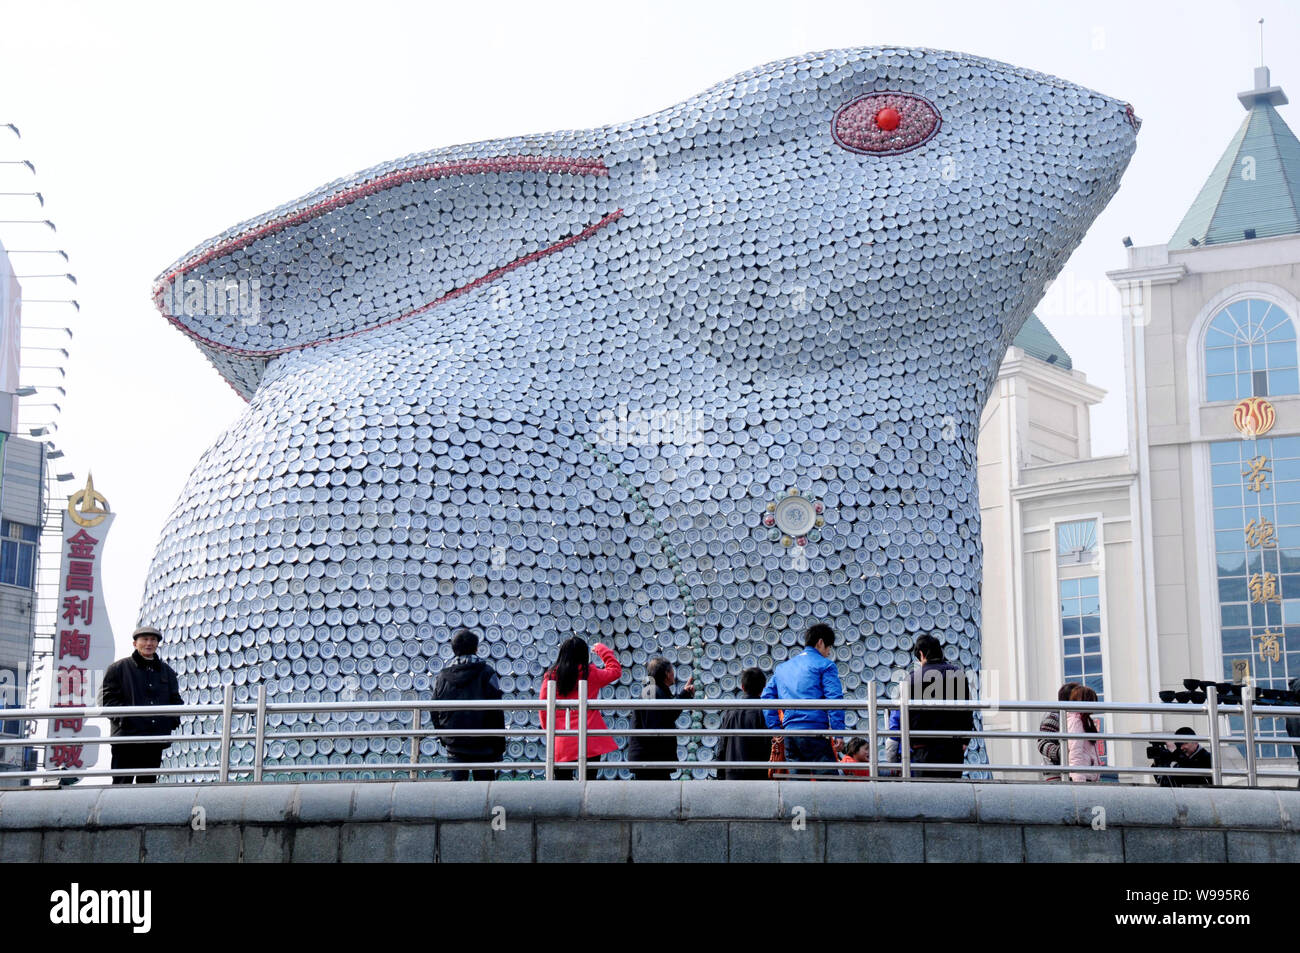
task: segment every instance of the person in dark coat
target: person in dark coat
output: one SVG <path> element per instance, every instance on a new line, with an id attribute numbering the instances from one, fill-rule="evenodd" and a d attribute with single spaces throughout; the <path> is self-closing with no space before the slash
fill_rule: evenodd
<path id="1" fill-rule="evenodd" d="M 1212 768 L 1212 757 L 1210 752 L 1195 741 L 1181 743 L 1176 746 L 1173 742 L 1167 742 L 1166 747 L 1174 752 L 1174 761 L 1168 766 L 1179 769 L 1190 768 L 1208 770 Z M 1164 775 L 1157 777 L 1157 784 L 1161 786 L 1175 787 L 1184 786 L 1208 786 L 1212 784 L 1212 778 L 1207 775 Z M 1195 735 L 1195 732 L 1189 725 L 1176 729 L 1175 735 Z"/>
<path id="2" fill-rule="evenodd" d="M 771 753 L 771 735 L 761 736 L 723 736 L 719 746 L 717 760 L 721 762 L 759 762 L 768 761 Z M 724 714 L 719 728 L 725 730 L 743 729 L 765 730 L 767 726 L 761 708 L 729 709 Z M 743 697 L 753 700 L 759 700 L 766 685 L 766 677 L 759 667 L 749 667 L 742 672 L 740 681 Z M 719 778 L 725 780 L 768 780 L 767 768 L 741 768 L 719 767 Z"/>
<path id="3" fill-rule="evenodd" d="M 184 704 L 179 691 L 177 674 L 156 655 L 162 636 L 157 628 L 143 624 L 135 630 L 132 637 L 134 649 L 130 656 L 113 662 L 105 671 L 98 702 L 101 707 L 177 706 Z M 171 742 L 112 744 L 111 768 L 157 770 L 161 765 L 162 754 Z M 109 719 L 113 736 L 157 736 L 171 734 L 180 724 L 179 716 L 129 716 Z M 153 783 L 157 781 L 157 774 L 115 775 L 112 784 Z"/>
<path id="4" fill-rule="evenodd" d="M 452 638 L 453 659 L 438 674 L 433 685 L 433 699 L 439 701 L 468 700 L 498 700 L 503 697 L 496 672 L 486 661 L 477 657 L 479 638 L 473 630 L 457 629 Z M 506 739 L 502 736 L 449 736 L 441 739 L 452 763 L 498 762 L 503 759 Z M 505 730 L 504 712 L 499 709 L 462 709 L 457 711 L 445 710 L 432 712 L 432 724 L 439 730 Z M 472 769 L 473 780 L 493 780 L 496 773 L 493 769 Z M 452 769 L 450 774 L 453 781 L 470 780 L 471 769 Z"/>
<path id="5" fill-rule="evenodd" d="M 693 698 L 695 691 L 693 676 L 682 688 L 680 694 L 673 694 L 672 687 L 675 683 L 675 669 L 667 659 L 657 656 L 647 663 L 647 682 L 642 694 L 643 698 L 665 700 Z M 678 738 L 674 735 L 632 735 L 627 750 L 629 761 L 669 762 L 678 761 Z M 673 731 L 682 709 L 635 709 L 633 723 L 634 729 L 663 730 Z M 668 780 L 673 769 L 639 768 L 632 771 L 635 780 Z"/>
<path id="6" fill-rule="evenodd" d="M 911 736 L 910 754 L 913 765 L 923 765 L 929 763 L 958 764 L 963 763 L 970 732 L 975 729 L 972 710 L 950 710 L 909 708 L 909 732 L 926 731 L 953 731 L 952 738 L 919 738 Z M 965 671 L 945 661 L 941 643 L 932 635 L 922 635 L 916 639 L 915 649 L 918 665 L 911 676 L 911 698 L 915 700 L 970 700 L 970 690 Z M 911 774 L 916 777 L 961 778 L 962 769 L 932 769 L 914 767 Z"/>

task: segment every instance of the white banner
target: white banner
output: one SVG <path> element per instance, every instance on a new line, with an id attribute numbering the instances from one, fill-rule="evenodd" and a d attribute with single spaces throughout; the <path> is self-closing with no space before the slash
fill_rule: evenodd
<path id="1" fill-rule="evenodd" d="M 114 661 L 115 645 L 102 592 L 102 567 L 105 539 L 115 516 L 96 504 L 102 499 L 88 480 L 87 488 L 74 495 L 63 515 L 63 541 L 52 670 L 49 685 L 48 708 L 95 706 L 106 668 Z M 51 719 L 48 739 L 67 739 L 47 746 L 46 768 L 82 769 L 95 766 L 98 745 L 86 750 L 75 742 L 77 738 L 100 737 L 100 729 L 83 718 Z"/>

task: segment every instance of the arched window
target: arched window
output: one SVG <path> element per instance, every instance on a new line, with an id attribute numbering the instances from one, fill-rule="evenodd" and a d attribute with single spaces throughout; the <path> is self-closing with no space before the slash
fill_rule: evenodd
<path id="1" fill-rule="evenodd" d="M 1297 367 L 1296 333 L 1290 316 L 1273 302 L 1249 297 L 1227 305 L 1211 321 L 1205 337 L 1205 359 L 1208 402 L 1227 401 L 1253 396 L 1276 396 L 1300 393 L 1300 371 Z"/>

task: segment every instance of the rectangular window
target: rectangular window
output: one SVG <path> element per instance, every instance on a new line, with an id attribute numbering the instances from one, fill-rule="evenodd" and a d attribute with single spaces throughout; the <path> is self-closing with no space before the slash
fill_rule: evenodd
<path id="1" fill-rule="evenodd" d="M 1100 700 L 1104 700 L 1103 679 L 1103 663 L 1100 634 L 1099 576 L 1091 576 L 1060 581 L 1060 611 L 1065 680 L 1081 682 L 1094 690 Z"/>
<path id="2" fill-rule="evenodd" d="M 1266 370 L 1255 370 L 1252 375 L 1253 379 L 1253 396 L 1268 396 L 1268 375 Z"/>
<path id="3" fill-rule="evenodd" d="M 1276 394 L 1283 395 L 1294 394 L 1300 391 L 1300 374 L 1294 369 L 1273 370 L 1269 371 L 1271 382 L 1271 390 Z"/>
<path id="4" fill-rule="evenodd" d="M 36 561 L 36 550 L 39 531 L 37 527 L 0 519 L 0 583 L 31 589 L 34 585 L 34 573 Z"/>
<path id="5" fill-rule="evenodd" d="M 1093 689 L 1099 701 L 1105 701 L 1104 689 L 1103 662 L 1100 633 L 1100 578 L 1096 575 L 1063 580 L 1059 582 L 1061 637 L 1064 681 L 1081 683 Z M 1099 732 L 1105 732 L 1101 717 L 1094 717 Z M 1108 759 L 1103 752 L 1102 761 L 1106 764 Z"/>

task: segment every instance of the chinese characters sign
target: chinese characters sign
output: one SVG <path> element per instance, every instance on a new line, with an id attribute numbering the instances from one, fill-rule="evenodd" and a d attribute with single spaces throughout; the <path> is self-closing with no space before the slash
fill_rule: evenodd
<path id="1" fill-rule="evenodd" d="M 1300 436 L 1273 436 L 1277 412 L 1264 397 L 1250 397 L 1236 404 L 1233 423 L 1244 439 L 1211 443 L 1209 447 L 1220 643 L 1225 675 L 1231 671 L 1235 680 L 1247 672 L 1262 687 L 1284 688 L 1300 669 L 1300 565 Z"/>
<path id="2" fill-rule="evenodd" d="M 1269 483 L 1268 476 L 1272 469 L 1268 465 L 1268 458 L 1262 454 L 1252 458 L 1248 462 L 1249 469 L 1242 472 L 1242 476 L 1246 478 L 1246 486 L 1252 492 L 1258 494 L 1265 490 L 1269 489 Z"/>
<path id="3" fill-rule="evenodd" d="M 1248 592 L 1252 605 L 1271 603 L 1281 604 L 1282 598 L 1278 588 L 1278 579 L 1274 573 L 1266 571 L 1251 574 L 1248 581 Z M 1276 549 L 1275 527 L 1271 520 L 1261 515 L 1249 521 L 1244 528 L 1245 541 L 1249 551 Z M 1245 487 L 1248 492 L 1259 494 L 1270 488 L 1267 477 L 1272 471 L 1267 456 L 1259 455 L 1248 460 L 1249 470 L 1243 471 L 1242 476 L 1246 478 Z M 1268 659 L 1276 663 L 1281 660 L 1283 632 L 1277 631 L 1267 631 L 1262 634 L 1252 636 L 1252 641 L 1258 641 L 1257 649 L 1261 660 Z"/>
<path id="4" fill-rule="evenodd" d="M 1234 412 L 1234 422 L 1245 437 L 1250 437 L 1269 432 L 1276 416 L 1270 403 L 1260 398 L 1251 398 L 1241 401 Z M 1249 551 L 1277 548 L 1276 529 L 1272 521 L 1261 515 L 1249 520 L 1244 529 L 1245 541 Z M 1277 576 L 1270 571 L 1252 573 L 1247 583 L 1251 604 L 1282 603 Z M 1246 491 L 1258 495 L 1270 489 L 1269 476 L 1273 471 L 1268 456 L 1260 454 L 1247 460 L 1248 469 L 1242 471 Z M 1278 631 L 1267 631 L 1250 637 L 1256 642 L 1260 660 L 1281 661 L 1283 632 Z"/>
<path id="5" fill-rule="evenodd" d="M 114 659 L 114 642 L 102 595 L 103 556 L 105 540 L 113 519 L 103 496 L 96 491 L 89 477 L 86 486 L 72 495 L 63 516 L 63 535 L 49 708 L 94 706 L 104 671 Z M 99 729 L 77 716 L 50 721 L 48 737 L 62 741 L 48 746 L 47 765 L 52 768 L 78 769 L 93 766 L 97 756 L 94 747 L 83 753 L 83 746 L 75 743 L 78 738 L 99 736 Z"/>

